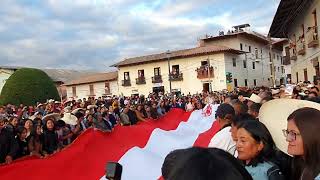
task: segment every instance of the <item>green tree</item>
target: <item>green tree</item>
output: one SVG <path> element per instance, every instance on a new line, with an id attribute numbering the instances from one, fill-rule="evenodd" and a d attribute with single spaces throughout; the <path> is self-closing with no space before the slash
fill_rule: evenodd
<path id="1" fill-rule="evenodd" d="M 38 69 L 28 68 L 22 68 L 13 73 L 6 82 L 1 92 L 0 99 L 0 105 L 13 104 L 17 105 L 21 104 L 28 105 L 34 105 L 38 102 L 44 102 L 48 99 L 52 99 L 59 100 L 59 95 L 54 83 L 50 77 L 44 72 Z"/>

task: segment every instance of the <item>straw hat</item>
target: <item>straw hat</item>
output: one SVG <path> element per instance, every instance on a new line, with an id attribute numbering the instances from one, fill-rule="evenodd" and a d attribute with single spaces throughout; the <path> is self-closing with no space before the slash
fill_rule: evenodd
<path id="1" fill-rule="evenodd" d="M 41 106 L 42 106 L 44 105 L 40 103 L 40 104 L 37 105 L 37 109 L 38 108 Z"/>
<path id="2" fill-rule="evenodd" d="M 78 108 L 76 109 L 75 109 L 70 113 L 75 114 L 79 111 L 82 110 L 85 110 L 82 108 Z"/>
<path id="3" fill-rule="evenodd" d="M 40 112 L 35 112 L 34 115 L 30 116 L 29 119 L 33 121 L 39 113 Z"/>
<path id="4" fill-rule="evenodd" d="M 78 120 L 76 116 L 75 116 L 70 113 L 65 113 L 62 119 L 60 120 L 63 120 L 66 124 L 75 125 L 77 124 L 77 120 Z"/>
<path id="5" fill-rule="evenodd" d="M 259 112 L 259 120 L 266 125 L 272 136 L 275 142 L 277 147 L 282 151 L 286 153 L 287 153 L 287 150 L 288 144 L 282 132 L 283 129 L 287 129 L 287 119 L 291 113 L 295 112 L 294 111 L 304 107 L 309 107 L 314 108 L 320 110 L 320 104 L 309 101 L 293 99 L 275 99 L 264 103 Z"/>
<path id="6" fill-rule="evenodd" d="M 48 103 L 54 103 L 56 101 L 52 99 L 50 99 L 49 98 Z"/>
<path id="7" fill-rule="evenodd" d="M 71 111 L 71 106 L 68 106 L 66 107 L 62 110 L 66 113 L 70 113 Z"/>
<path id="8" fill-rule="evenodd" d="M 60 119 L 60 114 L 58 113 L 49 113 L 51 114 L 47 114 L 47 115 L 43 117 L 43 120 L 46 120 L 50 118 L 54 119 L 56 121 Z"/>
<path id="9" fill-rule="evenodd" d="M 253 93 L 250 97 L 251 98 L 245 97 L 243 98 L 250 101 L 251 101 L 255 103 L 261 103 L 262 99 L 261 97 Z"/>
<path id="10" fill-rule="evenodd" d="M 89 105 L 88 104 L 87 109 L 91 109 L 96 108 L 98 107 L 95 105 Z"/>

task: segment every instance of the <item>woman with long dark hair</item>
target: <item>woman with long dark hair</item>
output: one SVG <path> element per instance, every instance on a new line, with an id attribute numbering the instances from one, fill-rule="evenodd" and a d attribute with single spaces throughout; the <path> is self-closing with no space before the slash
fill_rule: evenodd
<path id="1" fill-rule="evenodd" d="M 44 139 L 42 131 L 42 127 L 39 124 L 35 126 L 32 132 L 28 143 L 28 147 L 30 154 L 31 155 L 35 155 L 41 157 L 43 154 L 43 145 Z"/>
<path id="2" fill-rule="evenodd" d="M 265 125 L 258 121 L 244 121 L 238 126 L 237 135 L 237 145 L 236 143 L 238 153 L 238 157 L 244 164 L 246 169 L 250 173 L 254 180 L 280 180 L 284 179 L 284 178 L 280 169 L 276 164 L 276 147 L 271 135 Z"/>
<path id="3" fill-rule="evenodd" d="M 43 149 L 45 155 L 48 154 L 52 154 L 58 151 L 58 136 L 56 132 L 55 131 L 55 123 L 53 119 L 47 119 L 47 120 L 43 129 L 44 129 L 44 133 L 43 134 L 44 138 Z"/>
<path id="4" fill-rule="evenodd" d="M 29 154 L 28 149 L 26 138 L 27 134 L 27 129 L 25 127 L 21 127 L 21 126 L 17 128 L 17 134 L 16 138 L 17 146 L 18 147 L 17 149 L 16 158 L 15 156 L 16 159 L 27 155 Z"/>
<path id="5" fill-rule="evenodd" d="M 298 180 L 311 180 L 313 179 L 320 180 L 320 139 L 319 135 L 320 125 L 320 111 L 316 109 L 312 108 L 302 108 L 293 112 L 287 119 L 288 120 L 287 129 L 283 131 L 287 141 L 289 142 L 288 149 L 288 153 L 294 156 L 292 167 L 292 175 L 291 179 Z"/>

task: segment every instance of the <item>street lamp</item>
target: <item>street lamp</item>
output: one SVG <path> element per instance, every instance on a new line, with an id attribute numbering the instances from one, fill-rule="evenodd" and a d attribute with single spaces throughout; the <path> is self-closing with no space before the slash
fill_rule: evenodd
<path id="1" fill-rule="evenodd" d="M 168 50 L 167 50 L 166 55 L 168 60 L 168 64 L 169 78 L 169 89 L 171 91 L 169 91 L 171 95 L 172 91 L 171 78 L 170 62 L 170 58 L 171 52 Z"/>

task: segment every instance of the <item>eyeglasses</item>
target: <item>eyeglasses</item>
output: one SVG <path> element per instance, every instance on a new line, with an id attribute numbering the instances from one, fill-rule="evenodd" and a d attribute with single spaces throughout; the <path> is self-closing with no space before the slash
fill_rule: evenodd
<path id="1" fill-rule="evenodd" d="M 296 137 L 302 135 L 300 133 L 296 133 L 296 132 L 283 129 L 283 131 L 282 129 L 283 134 L 289 142 L 297 140 L 296 139 Z"/>

